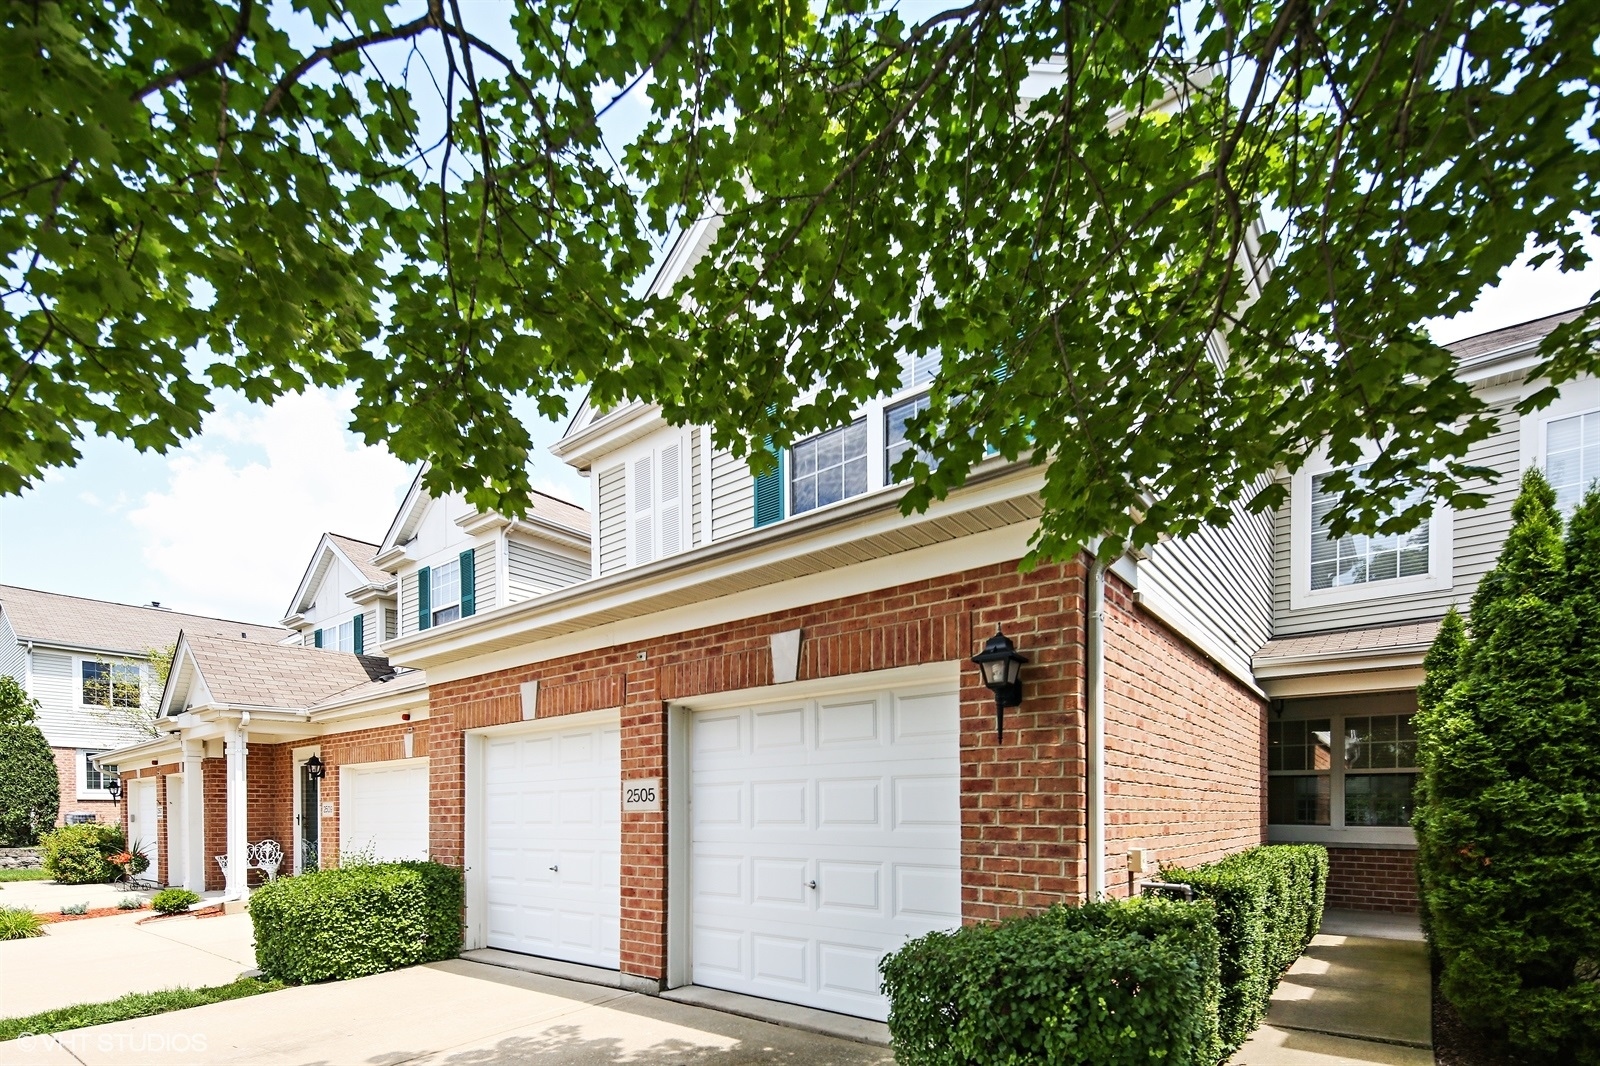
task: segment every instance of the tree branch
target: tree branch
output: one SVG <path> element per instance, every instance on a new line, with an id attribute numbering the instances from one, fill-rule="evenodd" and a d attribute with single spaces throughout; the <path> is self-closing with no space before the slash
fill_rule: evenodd
<path id="1" fill-rule="evenodd" d="M 239 15 L 233 34 L 223 47 L 213 56 L 176 70 L 172 70 L 147 84 L 132 95 L 131 100 L 138 101 L 155 92 L 165 89 L 199 75 L 224 66 L 236 57 L 247 33 L 253 10 L 254 0 L 241 0 Z"/>

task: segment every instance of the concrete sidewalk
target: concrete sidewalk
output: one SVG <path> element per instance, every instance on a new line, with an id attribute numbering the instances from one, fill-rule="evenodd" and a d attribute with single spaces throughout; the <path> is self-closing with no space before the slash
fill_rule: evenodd
<path id="1" fill-rule="evenodd" d="M 122 900 L 131 897 L 136 898 L 147 904 L 157 890 L 129 890 L 113 884 L 62 885 L 52 881 L 21 881 L 0 883 L 0 906 L 29 909 L 39 913 L 58 913 L 63 906 L 86 904 L 91 909 L 114 907 Z"/>
<path id="2" fill-rule="evenodd" d="M 131 992 L 145 992 L 180 987 L 197 987 L 228 983 L 255 966 L 252 925 L 247 915 L 199 918 L 182 917 L 139 923 L 150 911 L 47 924 L 44 937 L 0 943 L 0 1016 L 18 1017 L 64 1006 L 107 1001 Z"/>
<path id="3" fill-rule="evenodd" d="M 350 1063 L 484 1066 L 541 1063 L 581 1066 L 603 1063 L 740 1064 L 777 1063 L 789 1066 L 883 1066 L 893 1061 L 888 1049 L 792 1029 L 669 1000 L 454 959 L 348 981 L 296 987 L 244 999 L 44 1037 L 0 1043 L 0 1066 L 295 1066 Z"/>
<path id="4" fill-rule="evenodd" d="M 1433 1066 L 1431 1032 L 1431 983 L 1426 947 L 1414 917 L 1336 911 L 1325 914 L 1320 933 L 1283 978 L 1273 996 L 1266 1021 L 1232 1059 L 1232 1066 Z"/>

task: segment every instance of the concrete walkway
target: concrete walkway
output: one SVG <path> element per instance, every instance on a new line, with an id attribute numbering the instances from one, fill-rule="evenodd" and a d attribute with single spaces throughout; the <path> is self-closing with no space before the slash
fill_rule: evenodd
<path id="1" fill-rule="evenodd" d="M 59 913 L 61 907 L 85 903 L 90 909 L 114 907 L 122 900 L 132 896 L 147 903 L 157 889 L 129 891 L 111 884 L 61 885 L 53 881 L 0 882 L 0 906 L 17 908 L 24 907 L 39 913 Z"/>
<path id="2" fill-rule="evenodd" d="M 252 925 L 247 915 L 169 918 L 138 924 L 150 911 L 49 924 L 43 937 L 0 943 L 0 1016 L 17 1017 L 75 1004 L 103 1002 L 131 992 L 146 992 L 178 987 L 198 987 L 228 983 L 255 966 Z"/>
<path id="3" fill-rule="evenodd" d="M 1431 1035 L 1431 984 L 1426 948 L 1414 917 L 1331 911 L 1326 913 L 1320 933 L 1279 984 L 1264 1024 L 1232 1059 L 1232 1066 L 1433 1066 Z"/>
<path id="4" fill-rule="evenodd" d="M 292 1066 L 366 1063 L 381 1066 L 490 1066 L 533 1063 L 581 1066 L 606 1063 L 735 1064 L 776 1063 L 786 1066 L 882 1066 L 893 1061 L 890 1050 L 756 1021 L 679 1002 L 454 959 L 344 982 L 296 987 L 244 999 L 39 1038 L 0 1043 L 0 1066 Z"/>

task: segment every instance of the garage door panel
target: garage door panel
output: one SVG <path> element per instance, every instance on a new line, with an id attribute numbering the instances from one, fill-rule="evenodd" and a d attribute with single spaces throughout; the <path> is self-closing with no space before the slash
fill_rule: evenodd
<path id="1" fill-rule="evenodd" d="M 491 946 L 613 968 L 619 966 L 620 944 L 620 749 L 619 730 L 615 723 L 575 727 L 552 722 L 535 733 L 494 737 L 487 741 L 484 787 L 493 816 L 497 797 L 512 797 L 518 817 L 488 819 L 485 852 L 492 870 L 487 880 L 488 942 Z M 499 878 L 498 855 L 515 853 L 514 875 Z M 510 923 L 500 916 L 510 911 L 517 917 Z"/>
<path id="2" fill-rule="evenodd" d="M 876 966 L 882 956 L 916 935 L 960 925 L 958 703 L 954 691 L 912 691 L 848 696 L 696 715 L 691 725 L 691 944 L 693 979 L 698 983 L 880 1019 L 887 1015 Z"/>
<path id="3" fill-rule="evenodd" d="M 370 851 L 378 862 L 428 858 L 428 768 L 424 764 L 367 769 L 355 764 L 344 767 L 341 774 L 340 851 L 346 855 Z"/>

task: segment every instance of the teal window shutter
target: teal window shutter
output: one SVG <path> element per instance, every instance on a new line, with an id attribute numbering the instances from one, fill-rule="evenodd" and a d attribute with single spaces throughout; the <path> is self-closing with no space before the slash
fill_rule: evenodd
<path id="1" fill-rule="evenodd" d="M 315 648 L 322 648 L 324 645 L 323 634 L 323 630 L 319 628 L 314 630 L 313 639 L 313 644 Z"/>
<path id="2" fill-rule="evenodd" d="M 755 476 L 754 483 L 753 525 L 758 528 L 781 520 L 784 516 L 784 453 L 773 448 L 768 440 L 767 450 L 774 455 L 776 462 L 771 471 Z"/>
<path id="3" fill-rule="evenodd" d="M 364 616 L 359 614 L 354 617 L 353 635 L 354 653 L 358 655 L 364 654 Z"/>
<path id="4" fill-rule="evenodd" d="M 418 630 L 428 630 L 431 626 L 431 567 L 421 567 L 417 574 L 418 618 Z"/>
<path id="5" fill-rule="evenodd" d="M 460 553 L 459 559 L 460 601 L 460 613 L 463 618 L 475 614 L 475 549 L 468 549 Z"/>

